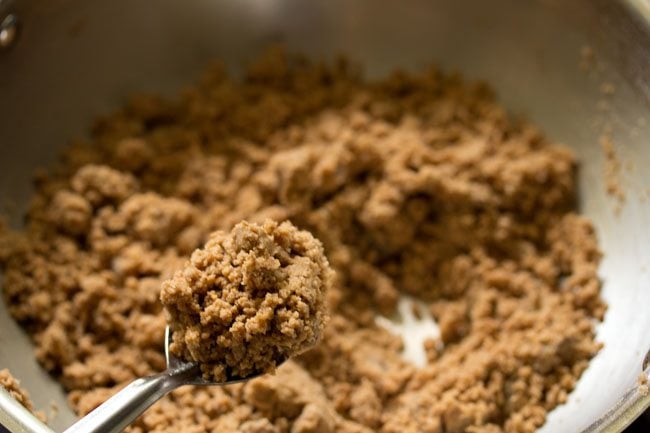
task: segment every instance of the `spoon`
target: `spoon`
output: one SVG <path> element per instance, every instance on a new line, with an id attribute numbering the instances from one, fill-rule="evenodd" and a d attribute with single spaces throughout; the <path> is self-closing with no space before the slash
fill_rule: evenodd
<path id="1" fill-rule="evenodd" d="M 168 393 L 183 385 L 227 385 L 247 381 L 262 375 L 264 373 L 256 373 L 245 378 L 235 377 L 230 377 L 224 382 L 211 382 L 203 379 L 199 363 L 187 362 L 174 356 L 169 350 L 172 334 L 168 325 L 165 331 L 165 353 L 167 369 L 159 374 L 137 379 L 71 426 L 63 433 L 117 433 L 121 432 L 149 407 Z"/>

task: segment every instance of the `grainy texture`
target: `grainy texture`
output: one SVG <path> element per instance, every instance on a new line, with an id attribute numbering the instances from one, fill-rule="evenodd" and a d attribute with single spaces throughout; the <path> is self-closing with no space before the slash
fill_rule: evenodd
<path id="1" fill-rule="evenodd" d="M 173 333 L 172 353 L 190 362 L 199 362 L 205 380 L 217 382 L 273 371 L 282 362 L 311 348 L 320 339 L 326 318 L 325 296 L 334 275 L 325 256 L 321 243 L 308 232 L 298 230 L 289 222 L 278 223 L 267 219 L 262 225 L 240 222 L 229 232 L 218 231 L 212 234 L 204 247 L 193 252 L 190 261 L 170 279 L 162 283 L 161 300 L 167 312 Z"/>
<path id="2" fill-rule="evenodd" d="M 41 421 L 46 422 L 46 417 L 44 413 L 40 411 L 35 411 L 33 404 L 27 391 L 20 387 L 20 383 L 16 378 L 12 376 L 8 369 L 2 369 L 0 372 L 0 387 L 4 388 L 14 399 L 29 411 L 38 417 Z"/>
<path id="3" fill-rule="evenodd" d="M 252 64 L 242 81 L 230 79 L 221 67 L 212 68 L 173 102 L 154 96 L 134 96 L 122 109 L 95 122 L 90 140 L 73 143 L 59 167 L 37 178 L 35 194 L 24 231 L 1 236 L 0 261 L 4 270 L 4 296 L 12 315 L 32 334 L 39 360 L 69 391 L 70 403 L 80 414 L 88 411 L 135 378 L 164 368 L 162 344 L 165 319 L 158 297 L 160 287 L 215 230 L 229 230 L 240 221 L 287 220 L 321 240 L 336 277 L 326 297 L 331 317 L 318 346 L 277 369 L 277 375 L 230 387 L 182 388 L 155 405 L 130 428 L 130 432 L 362 433 L 376 431 L 387 433 L 531 432 L 543 423 L 548 411 L 563 403 L 600 345 L 594 341 L 594 323 L 604 315 L 597 270 L 600 255 L 591 222 L 574 213 L 576 162 L 570 150 L 550 142 L 531 124 L 510 119 L 484 84 L 464 82 L 458 75 L 446 75 L 433 68 L 414 74 L 398 72 L 379 82 L 366 83 L 342 60 L 329 67 L 289 57 L 276 49 Z M 426 342 L 428 364 L 420 370 L 401 357 L 402 341 L 374 323 L 376 315 L 393 313 L 400 292 L 416 296 L 428 304 L 441 329 L 441 340 Z"/>

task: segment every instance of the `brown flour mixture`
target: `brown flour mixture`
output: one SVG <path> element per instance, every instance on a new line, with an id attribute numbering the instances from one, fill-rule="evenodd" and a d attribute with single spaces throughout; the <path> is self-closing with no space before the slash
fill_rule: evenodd
<path id="1" fill-rule="evenodd" d="M 222 67 L 214 67 L 175 101 L 142 95 L 133 97 L 122 109 L 95 122 L 90 140 L 73 144 L 59 168 L 38 178 L 25 230 L 1 237 L 0 258 L 4 272 L 4 297 L 14 317 L 32 334 L 38 359 L 69 391 L 70 405 L 84 414 L 134 378 L 164 369 L 162 342 L 165 319 L 158 297 L 162 282 L 175 274 L 213 230 L 229 230 L 240 221 L 287 220 L 321 240 L 336 277 L 326 299 L 331 317 L 319 345 L 265 377 L 230 387 L 182 388 L 155 405 L 130 428 L 130 432 L 361 433 L 532 432 L 544 422 L 547 412 L 563 402 L 600 346 L 594 340 L 594 323 L 605 314 L 596 271 L 600 255 L 591 222 L 575 214 L 576 163 L 570 151 L 549 141 L 530 124 L 511 120 L 485 85 L 466 83 L 457 75 L 444 75 L 434 68 L 415 74 L 397 73 L 379 82 L 367 83 L 343 60 L 326 67 L 275 50 L 260 58 L 240 81 L 229 78 Z M 441 341 L 427 341 L 429 364 L 419 370 L 400 356 L 402 341 L 374 323 L 374 316 L 393 312 L 400 292 L 416 296 L 428 303 L 441 328 Z"/>
<path id="2" fill-rule="evenodd" d="M 239 222 L 230 233 L 219 231 L 211 235 L 204 248 L 194 251 L 190 261 L 169 280 L 162 283 L 161 300 L 170 319 L 173 335 L 170 351 L 183 359 L 200 363 L 204 379 L 222 383 L 230 378 L 244 378 L 260 372 L 271 372 L 284 361 L 312 347 L 319 339 L 325 323 L 325 295 L 333 276 L 321 244 L 309 232 L 297 230 L 289 221 L 281 224 L 268 220 L 262 225 Z"/>
<path id="3" fill-rule="evenodd" d="M 27 391 L 22 388 L 19 381 L 10 373 L 8 369 L 2 369 L 0 372 L 0 387 L 5 389 L 13 398 L 30 412 L 44 422 L 46 421 L 46 417 L 44 413 L 40 411 L 36 411 Z"/>

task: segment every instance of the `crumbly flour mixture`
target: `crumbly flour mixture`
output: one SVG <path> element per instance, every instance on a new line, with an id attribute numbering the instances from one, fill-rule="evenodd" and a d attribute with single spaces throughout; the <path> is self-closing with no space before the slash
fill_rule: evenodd
<path id="1" fill-rule="evenodd" d="M 27 391 L 20 386 L 20 382 L 13 376 L 8 369 L 0 369 L 0 387 L 5 389 L 13 398 L 29 411 L 39 418 L 42 421 L 46 421 L 46 417 L 44 413 L 40 411 L 36 411 Z"/>
<path id="2" fill-rule="evenodd" d="M 169 280 L 162 283 L 161 300 L 168 315 L 173 334 L 170 352 L 186 360 L 200 363 L 205 380 L 222 383 L 230 378 L 243 378 L 263 372 L 271 372 L 284 361 L 314 346 L 322 333 L 326 316 L 325 295 L 331 283 L 333 274 L 320 242 L 307 231 L 300 231 L 289 222 L 278 223 L 268 219 L 263 225 L 240 222 L 228 233 L 219 231 L 212 234 L 204 247 L 193 252 L 191 260 Z"/>
<path id="3" fill-rule="evenodd" d="M 288 221 L 319 238 L 336 276 L 326 298 L 331 317 L 317 347 L 278 368 L 276 374 L 228 387 L 181 388 L 151 408 L 130 428 L 129 432 L 360 433 L 462 433 L 532 432 L 545 421 L 546 413 L 563 402 L 600 346 L 594 340 L 594 325 L 604 314 L 597 271 L 600 254 L 591 222 L 575 213 L 576 162 L 570 150 L 548 141 L 532 124 L 511 119 L 486 86 L 432 68 L 416 73 L 397 72 L 382 81 L 365 82 L 354 67 L 342 60 L 326 66 L 271 50 L 251 65 L 242 80 L 230 78 L 222 66 L 211 67 L 200 80 L 173 100 L 144 95 L 133 96 L 120 110 L 95 122 L 89 139 L 72 144 L 58 167 L 36 177 L 36 190 L 23 231 L 0 236 L 0 260 L 4 275 L 4 298 L 15 318 L 31 333 L 39 362 L 68 389 L 70 404 L 80 414 L 86 413 L 134 378 L 162 370 L 165 319 L 159 297 L 162 282 L 175 274 L 214 230 L 229 230 L 239 222 Z M 391 315 L 401 292 L 426 301 L 441 328 L 440 340 L 426 342 L 428 365 L 418 369 L 400 357 L 402 341 L 374 323 L 376 314 Z"/>

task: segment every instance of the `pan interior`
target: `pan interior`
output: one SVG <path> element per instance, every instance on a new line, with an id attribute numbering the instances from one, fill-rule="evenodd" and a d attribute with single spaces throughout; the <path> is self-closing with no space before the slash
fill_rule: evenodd
<path id="1" fill-rule="evenodd" d="M 327 59 L 341 52 L 362 64 L 368 77 L 381 76 L 396 68 L 417 69 L 433 62 L 448 70 L 458 69 L 471 79 L 484 79 L 493 85 L 503 103 L 515 114 L 526 116 L 541 126 L 550 137 L 573 148 L 580 158 L 580 207 L 595 223 L 605 256 L 601 269 L 609 310 L 597 336 L 605 345 L 578 384 L 568 403 L 552 412 L 541 432 L 576 432 L 590 424 L 635 383 L 650 343 L 650 290 L 650 234 L 643 226 L 650 218 L 650 179 L 645 168 L 650 162 L 649 130 L 650 116 L 648 84 L 641 75 L 650 57 L 643 47 L 650 45 L 644 22 L 617 2 L 578 0 L 574 2 L 495 0 L 491 2 L 411 0 L 396 2 L 328 0 L 271 0 L 263 2 L 248 0 L 198 1 L 180 4 L 172 0 L 160 0 L 154 9 L 147 0 L 80 1 L 70 0 L 65 2 L 21 1 L 17 13 L 24 23 L 21 39 L 11 52 L 0 54 L 0 197 L 13 205 L 14 215 L 20 215 L 30 196 L 30 177 L 36 168 L 53 163 L 56 153 L 70 138 L 83 133 L 92 118 L 117 106 L 126 94 L 140 89 L 170 94 L 194 78 L 209 60 L 219 58 L 236 70 L 269 43 L 283 43 L 289 50 Z M 50 425 L 60 431 L 73 421 L 62 391 L 36 366 L 29 341 L 0 306 L 0 365 L 9 367 L 22 381 L 39 407 L 48 408 L 53 400 L 60 410 Z M 619 213 L 615 202 L 606 194 L 602 176 L 604 160 L 598 137 L 610 131 L 623 166 L 623 185 L 628 199 Z M 591 51 L 594 62 L 585 70 L 580 64 Z M 603 92 L 603 84 L 612 84 L 615 93 Z"/>

